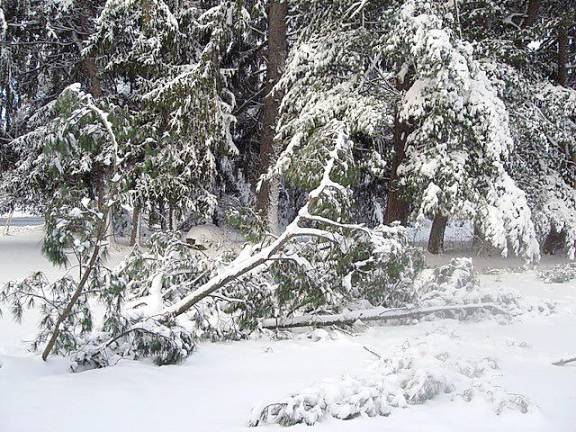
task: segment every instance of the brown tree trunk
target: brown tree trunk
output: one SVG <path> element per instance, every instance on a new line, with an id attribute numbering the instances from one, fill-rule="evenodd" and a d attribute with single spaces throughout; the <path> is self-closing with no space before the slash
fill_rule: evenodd
<path id="1" fill-rule="evenodd" d="M 536 22 L 538 18 L 540 9 L 540 0 L 528 0 L 526 11 L 526 15 L 523 24 L 524 27 L 529 27 L 533 26 Z"/>
<path id="2" fill-rule="evenodd" d="M 268 15 L 268 40 L 267 67 L 263 110 L 262 131 L 260 143 L 260 174 L 266 173 L 276 157 L 277 147 L 274 137 L 281 99 L 280 92 L 274 91 L 274 87 L 278 82 L 282 75 L 285 65 L 287 53 L 287 25 L 288 1 L 273 0 L 270 5 Z M 256 207 L 261 214 L 269 219 L 271 227 L 275 228 L 276 221 L 271 220 L 270 215 L 273 219 L 278 212 L 270 210 L 271 205 L 277 205 L 278 185 L 270 181 L 263 181 L 258 193 Z"/>
<path id="3" fill-rule="evenodd" d="M 87 76 L 88 80 L 88 85 L 90 93 L 93 97 L 98 98 L 102 96 L 103 92 L 102 92 L 100 80 L 98 76 L 97 69 L 97 65 L 94 56 L 89 56 L 83 59 L 83 68 Z"/>
<path id="4" fill-rule="evenodd" d="M 389 190 L 387 200 L 387 204 L 384 217 L 384 223 L 389 224 L 395 221 L 399 221 L 404 225 L 406 224 L 409 212 L 409 205 L 403 197 L 399 185 L 400 176 L 398 174 L 398 169 L 405 157 L 406 145 L 407 138 L 411 131 L 410 125 L 400 120 L 397 113 L 394 128 L 394 155 L 392 163 L 392 172 L 389 185 Z"/>
<path id="5" fill-rule="evenodd" d="M 131 231 L 130 242 L 130 246 L 135 246 L 133 245 L 139 244 L 140 218 L 141 211 L 140 206 L 134 206 L 132 218 Z"/>
<path id="6" fill-rule="evenodd" d="M 448 217 L 440 215 L 437 215 L 434 219 L 431 229 L 428 244 L 428 251 L 433 254 L 438 254 L 443 253 L 444 249 L 444 241 L 445 231 L 448 219 Z"/>
<path id="7" fill-rule="evenodd" d="M 568 79 L 569 46 L 568 26 L 567 19 L 563 18 L 560 23 L 558 29 L 558 46 L 557 69 L 557 81 L 559 85 L 566 86 Z"/>
<path id="8" fill-rule="evenodd" d="M 387 199 L 387 203 L 384 215 L 384 224 L 389 224 L 395 221 L 400 221 L 401 225 L 406 225 L 409 213 L 409 204 L 404 198 L 401 190 L 399 186 L 400 177 L 397 170 L 405 158 L 407 138 L 412 131 L 412 127 L 407 122 L 402 120 L 399 113 L 400 104 L 398 103 L 396 109 L 394 124 L 393 136 L 394 154 L 392 162 L 392 167 Z M 397 78 L 396 83 L 396 88 L 400 91 L 407 91 L 412 85 L 412 79 L 407 78 L 408 73 L 404 73 L 402 77 Z"/>

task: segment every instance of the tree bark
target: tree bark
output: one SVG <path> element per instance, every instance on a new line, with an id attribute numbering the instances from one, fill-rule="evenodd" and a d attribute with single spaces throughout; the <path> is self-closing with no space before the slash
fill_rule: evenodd
<path id="1" fill-rule="evenodd" d="M 139 234 L 140 232 L 140 219 L 141 209 L 138 205 L 134 207 L 132 216 L 131 233 L 130 242 L 130 246 L 134 246 L 140 242 Z"/>
<path id="2" fill-rule="evenodd" d="M 567 86 L 568 76 L 569 50 L 569 44 L 568 25 L 567 20 L 568 19 L 564 18 L 559 22 L 557 39 L 558 45 L 557 70 L 557 81 L 559 85 L 563 86 Z"/>
<path id="3" fill-rule="evenodd" d="M 492 303 L 479 303 L 475 304 L 455 305 L 416 308 L 393 309 L 377 308 L 347 312 L 338 314 L 328 315 L 313 315 L 283 318 L 269 318 L 261 320 L 261 327 L 267 329 L 283 329 L 301 327 L 338 325 L 347 324 L 352 324 L 358 320 L 363 321 L 383 321 L 409 318 L 413 319 L 434 313 L 459 312 L 472 312 L 485 309 L 490 310 L 496 313 L 507 315 L 507 313 L 496 305 Z"/>
<path id="4" fill-rule="evenodd" d="M 437 215 L 434 219 L 432 225 L 428 243 L 428 251 L 433 254 L 439 254 L 444 252 L 444 243 L 445 229 L 448 221 L 448 217 L 440 215 Z"/>
<path id="5" fill-rule="evenodd" d="M 274 89 L 284 71 L 287 54 L 287 25 L 288 1 L 275 0 L 270 3 L 268 15 L 268 42 L 267 67 L 263 108 L 262 132 L 260 143 L 260 173 L 265 174 L 274 161 L 277 153 L 277 144 L 275 140 L 275 130 L 282 96 L 280 92 Z M 277 213 L 276 209 L 271 210 L 271 206 L 277 206 L 279 190 L 278 182 L 264 180 L 261 184 L 257 197 L 256 207 L 260 214 L 267 218 L 272 231 L 277 230 Z"/>
<path id="6" fill-rule="evenodd" d="M 536 22 L 539 16 L 540 7 L 541 5 L 540 0 L 528 0 L 526 11 L 526 15 L 523 23 L 523 27 L 529 27 L 533 26 Z"/>
<path id="7" fill-rule="evenodd" d="M 387 200 L 387 204 L 384 217 L 384 224 L 390 224 L 395 221 L 400 221 L 401 225 L 406 225 L 409 212 L 409 205 L 403 197 L 402 192 L 399 186 L 400 177 L 397 170 L 405 158 L 406 144 L 407 138 L 411 131 L 411 127 L 399 118 L 398 112 L 396 115 L 394 129 L 394 154 L 392 164 L 392 171 L 389 186 L 389 190 Z"/>
<path id="8" fill-rule="evenodd" d="M 103 95 L 100 80 L 97 73 L 97 65 L 94 56 L 89 56 L 83 59 L 83 69 L 87 75 L 89 92 L 91 93 L 93 97 L 98 98 Z"/>

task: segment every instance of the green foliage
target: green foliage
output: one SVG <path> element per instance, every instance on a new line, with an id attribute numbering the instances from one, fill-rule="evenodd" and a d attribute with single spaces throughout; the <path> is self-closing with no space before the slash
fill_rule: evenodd
<path id="1" fill-rule="evenodd" d="M 232 227 L 236 229 L 249 241 L 254 243 L 262 240 L 266 234 L 267 230 L 267 225 L 262 216 L 253 210 L 252 207 L 241 207 L 237 208 L 232 208 L 227 211 L 226 216 L 227 223 Z"/>

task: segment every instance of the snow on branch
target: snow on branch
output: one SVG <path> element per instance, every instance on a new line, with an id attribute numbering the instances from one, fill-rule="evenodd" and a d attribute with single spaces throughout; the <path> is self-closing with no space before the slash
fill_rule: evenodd
<path id="1" fill-rule="evenodd" d="M 281 251 L 290 240 L 299 237 L 319 236 L 336 243 L 342 244 L 343 238 L 338 234 L 320 229 L 308 228 L 300 226 L 303 220 L 309 217 L 314 204 L 323 193 L 329 188 L 342 188 L 338 184 L 333 182 L 330 177 L 333 172 L 342 152 L 346 152 L 351 144 L 343 127 L 338 134 L 334 147 L 328 156 L 320 183 L 315 189 L 310 192 L 308 201 L 300 210 L 297 216 L 280 236 L 269 245 L 246 257 L 242 255 L 234 261 L 216 276 L 193 292 L 176 303 L 164 309 L 161 314 L 167 316 L 178 316 L 184 313 L 201 300 L 234 280 L 273 259 L 277 259 L 282 256 Z"/>
<path id="2" fill-rule="evenodd" d="M 388 416 L 396 409 L 421 404 L 433 399 L 453 401 L 460 399 L 469 402 L 474 399 L 484 400 L 497 415 L 508 409 L 526 414 L 531 406 L 530 400 L 521 395 L 507 392 L 493 382 L 498 376 L 498 364 L 491 358 L 468 359 L 455 356 L 449 352 L 440 352 L 431 339 L 437 335 L 432 335 L 412 342 L 406 341 L 401 347 L 391 349 L 387 355 L 380 355 L 381 359 L 362 374 L 345 376 L 339 379 L 325 380 L 300 392 L 279 400 L 255 407 L 248 424 L 253 427 L 269 424 L 288 426 L 299 424 L 313 425 L 328 417 L 344 420 L 365 417 Z"/>

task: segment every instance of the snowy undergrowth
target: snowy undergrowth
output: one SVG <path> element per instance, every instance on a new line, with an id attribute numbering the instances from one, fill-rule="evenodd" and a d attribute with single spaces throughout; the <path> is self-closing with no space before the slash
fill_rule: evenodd
<path id="1" fill-rule="evenodd" d="M 563 265 L 559 265 L 552 267 L 554 268 L 544 270 L 538 273 L 538 277 L 547 283 L 562 283 L 571 281 L 576 279 L 576 263 L 571 262 Z"/>
<path id="2" fill-rule="evenodd" d="M 472 265 L 472 260 L 468 258 L 454 258 L 446 265 L 431 269 L 424 269 L 415 280 L 416 304 L 421 307 L 426 307 L 456 305 L 467 305 L 479 303 L 492 303 L 508 316 L 513 317 L 528 313 L 541 313 L 548 314 L 554 312 L 556 304 L 542 299 L 534 300 L 521 295 L 518 291 L 509 287 L 481 285 Z"/>
<path id="3" fill-rule="evenodd" d="M 274 424 L 289 426 L 301 423 L 312 425 L 328 417 L 345 420 L 361 417 L 389 416 L 394 410 L 421 404 L 433 399 L 453 401 L 459 399 L 469 402 L 476 399 L 484 400 L 497 415 L 509 409 L 527 414 L 532 405 L 526 397 L 502 389 L 498 382 L 500 374 L 498 363 L 493 358 L 467 358 L 439 349 L 438 337 L 451 337 L 448 335 L 431 334 L 424 337 L 409 341 L 393 348 L 385 355 L 374 354 L 381 358 L 360 375 L 349 375 L 330 380 L 326 380 L 280 400 L 262 404 L 254 408 L 249 422 L 251 426 Z"/>

